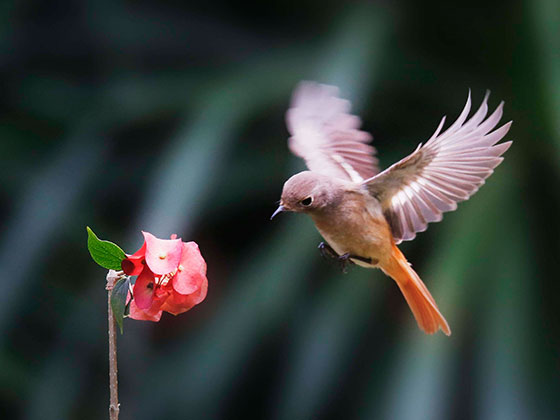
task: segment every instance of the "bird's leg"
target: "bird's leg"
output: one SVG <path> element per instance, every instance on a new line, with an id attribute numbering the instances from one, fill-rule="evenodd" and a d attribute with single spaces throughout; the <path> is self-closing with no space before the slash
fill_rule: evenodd
<path id="1" fill-rule="evenodd" d="M 339 256 L 336 252 L 331 246 L 324 242 L 321 242 L 318 246 L 318 248 L 321 254 L 324 258 L 331 258 L 336 259 L 334 258 L 339 258 Z"/>
<path id="2" fill-rule="evenodd" d="M 351 255 L 350 253 L 347 253 L 340 255 L 338 258 L 342 272 L 345 273 L 347 272 L 347 268 L 349 264 L 354 264 L 350 259 Z"/>
<path id="3" fill-rule="evenodd" d="M 318 246 L 319 251 L 320 250 L 321 254 L 324 258 L 328 258 L 335 259 L 339 262 L 343 273 L 346 273 L 348 264 L 354 264 L 349 259 L 350 254 L 348 253 L 341 256 L 328 244 L 322 241 Z"/>
<path id="4" fill-rule="evenodd" d="M 353 264 L 352 259 L 356 260 L 361 261 L 368 264 L 372 264 L 372 258 L 363 257 L 347 253 L 340 255 L 329 245 L 325 242 L 321 242 L 318 247 L 323 257 L 337 259 L 341 266 L 342 272 L 346 273 L 348 264 Z"/>
<path id="5" fill-rule="evenodd" d="M 338 259 L 341 264 L 341 266 L 343 273 L 346 273 L 348 264 L 352 264 L 354 263 L 352 259 L 356 260 L 361 261 L 368 264 L 372 264 L 372 260 L 371 258 L 363 257 L 355 255 L 349 253 L 345 253 L 345 254 L 339 256 Z"/>

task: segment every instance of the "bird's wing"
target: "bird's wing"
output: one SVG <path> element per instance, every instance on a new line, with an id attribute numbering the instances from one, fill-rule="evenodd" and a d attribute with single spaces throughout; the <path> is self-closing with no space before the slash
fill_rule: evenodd
<path id="1" fill-rule="evenodd" d="M 442 213 L 455 210 L 458 202 L 466 200 L 477 191 L 484 181 L 503 160 L 500 156 L 511 146 L 511 141 L 495 144 L 507 134 L 512 121 L 494 130 L 502 115 L 503 101 L 489 117 L 485 119 L 488 111 L 488 91 L 480 107 L 472 117 L 467 120 L 471 105 L 470 91 L 467 102 L 460 116 L 447 130 L 440 134 L 445 118 L 441 122 L 436 131 L 423 147 L 421 143 L 414 152 L 364 183 L 371 194 L 381 202 L 384 214 L 391 227 L 395 242 L 414 239 L 416 232 L 426 231 L 428 222 L 436 222 L 442 220 Z"/>
<path id="2" fill-rule="evenodd" d="M 337 87 L 323 85 L 311 82 L 301 82 L 294 92 L 290 108 L 286 114 L 287 127 L 291 135 L 289 139 L 289 148 L 296 155 L 303 158 L 311 171 L 356 182 L 360 182 L 378 173 L 377 160 L 374 156 L 376 150 L 369 143 L 372 138 L 369 133 L 359 130 L 361 123 L 360 118 L 349 114 L 351 102 L 337 97 L 338 91 Z"/>

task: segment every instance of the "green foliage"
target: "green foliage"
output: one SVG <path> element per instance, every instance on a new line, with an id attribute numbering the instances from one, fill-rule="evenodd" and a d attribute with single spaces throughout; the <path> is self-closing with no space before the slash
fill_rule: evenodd
<path id="1" fill-rule="evenodd" d="M 118 280 L 111 291 L 111 306 L 115 320 L 120 329 L 122 335 L 123 332 L 123 319 L 126 314 L 127 310 L 126 299 L 127 299 L 130 283 L 130 277 L 126 277 Z"/>
<path id="2" fill-rule="evenodd" d="M 88 235 L 88 242 L 87 240 L 88 249 L 94 261 L 102 267 L 114 270 L 121 270 L 121 263 L 126 257 L 124 251 L 118 246 L 110 241 L 100 240 L 92 230 L 88 227 L 86 227 Z"/>

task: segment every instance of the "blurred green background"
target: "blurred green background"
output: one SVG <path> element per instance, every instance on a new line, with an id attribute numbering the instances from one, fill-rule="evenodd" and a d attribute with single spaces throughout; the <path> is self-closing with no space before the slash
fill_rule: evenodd
<path id="1" fill-rule="evenodd" d="M 302 0 L 247 3 L 155 1 L 3 1 L 0 5 L 1 132 L 0 247 L 0 415 L 7 419 L 106 419 L 108 402 L 105 271 L 94 264 L 87 253 L 85 225 L 132 253 L 142 244 L 141 229 L 165 237 L 173 233 L 198 242 L 208 263 L 209 293 L 205 302 L 179 318 L 165 314 L 159 324 L 125 320 L 125 334 L 119 337 L 121 419 L 552 419 L 560 416 L 560 321 L 558 303 L 560 112 L 560 3 L 556 0 L 437 3 L 408 1 L 350 2 Z M 270 222 L 284 180 L 304 166 L 287 150 L 284 116 L 293 87 L 302 79 L 338 85 L 373 136 L 384 168 L 429 138 L 443 115 L 455 119 L 471 87 L 475 107 L 490 88 L 492 110 L 503 99 L 506 103 L 503 122 L 515 120 L 507 139 L 515 140 L 503 163 L 476 196 L 401 248 L 427 284 L 453 329 L 452 336 L 422 334 L 395 284 L 380 272 L 355 267 L 346 275 L 320 257 L 316 247 L 320 239 L 309 218 L 285 214 Z"/>

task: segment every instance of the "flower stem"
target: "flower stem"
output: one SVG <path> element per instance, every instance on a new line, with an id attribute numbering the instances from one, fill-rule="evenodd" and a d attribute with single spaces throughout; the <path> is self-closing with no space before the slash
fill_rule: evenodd
<path id="1" fill-rule="evenodd" d="M 108 329 L 109 351 L 109 377 L 110 395 L 109 416 L 110 420 L 118 420 L 119 413 L 118 390 L 117 363 L 117 342 L 116 325 L 111 305 L 111 290 L 108 290 Z"/>

